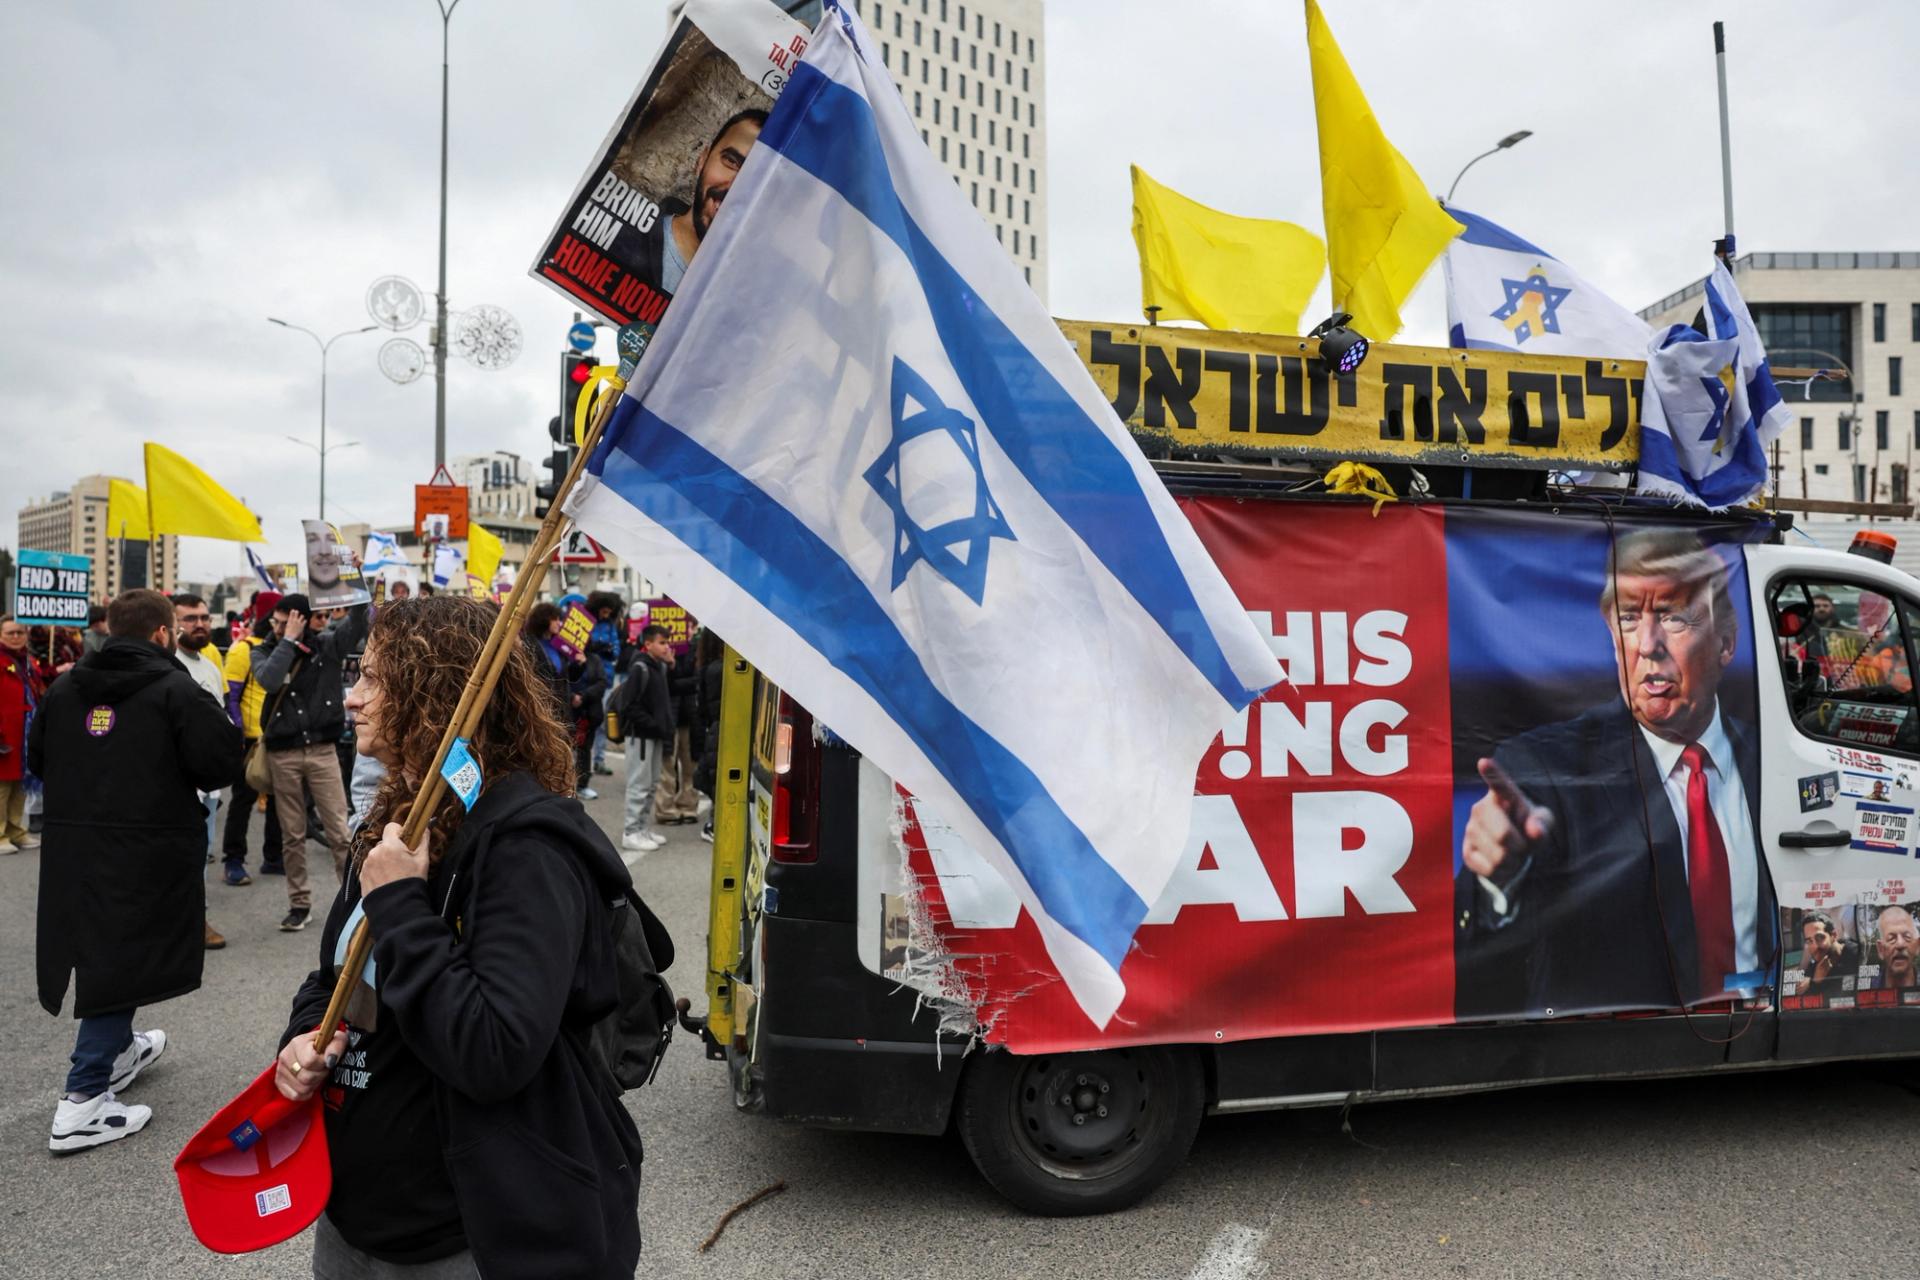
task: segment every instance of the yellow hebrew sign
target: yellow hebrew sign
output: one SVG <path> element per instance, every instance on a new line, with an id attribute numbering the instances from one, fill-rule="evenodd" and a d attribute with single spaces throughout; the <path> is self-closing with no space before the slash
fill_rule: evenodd
<path id="1" fill-rule="evenodd" d="M 1133 430 L 1180 447 L 1313 460 L 1364 460 L 1442 465 L 1622 471 L 1636 465 L 1644 362 L 1604 358 L 1530 356 L 1501 352 L 1377 344 L 1355 376 L 1332 378 L 1321 365 L 1313 338 L 1059 320 L 1058 324 L 1119 416 Z"/>

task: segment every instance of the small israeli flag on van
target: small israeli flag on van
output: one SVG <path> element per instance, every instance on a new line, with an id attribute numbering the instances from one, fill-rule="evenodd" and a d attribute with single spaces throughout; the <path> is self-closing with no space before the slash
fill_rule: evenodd
<path id="1" fill-rule="evenodd" d="M 1650 341 L 1642 412 L 1638 490 L 1716 511 L 1743 504 L 1764 493 L 1767 481 L 1766 448 L 1792 418 L 1775 385 L 1761 340 L 1725 262 L 1718 260 L 1706 282 L 1703 314 L 1707 335 L 1684 325 L 1672 325 Z"/>
<path id="2" fill-rule="evenodd" d="M 1103 1027 L 1124 998 L 1120 970 L 1136 929 L 1172 875 L 1184 843 L 1197 762 L 1229 717 L 1281 677 L 1272 652 L 1020 272 L 924 144 L 858 17 L 832 3 L 704 238 L 569 507 L 579 524 L 648 574 L 887 774 L 934 807 L 1014 885 L 1079 1005 Z"/>

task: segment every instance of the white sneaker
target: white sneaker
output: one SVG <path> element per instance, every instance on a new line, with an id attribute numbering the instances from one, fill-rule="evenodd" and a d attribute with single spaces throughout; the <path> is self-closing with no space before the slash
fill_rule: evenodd
<path id="1" fill-rule="evenodd" d="M 59 1102 L 50 1132 L 49 1150 L 56 1155 L 72 1153 L 130 1136 L 145 1127 L 152 1115 L 151 1109 L 143 1105 L 122 1105 L 109 1089 L 84 1102 L 73 1102 L 64 1097 Z"/>
<path id="2" fill-rule="evenodd" d="M 109 1091 L 113 1093 L 124 1091 L 144 1069 L 159 1058 L 167 1046 L 167 1035 L 162 1029 L 135 1032 L 130 1045 L 116 1059 L 113 1065 Z"/>
<path id="3" fill-rule="evenodd" d="M 14 854 L 20 852 L 20 848 L 10 840 L 0 840 L 0 855 Z"/>
<path id="4" fill-rule="evenodd" d="M 622 849 L 628 852 L 647 853 L 661 848 L 665 843 L 664 839 L 651 833 L 623 836 Z"/>
<path id="5" fill-rule="evenodd" d="M 599 798 L 599 792 L 590 786 L 581 788 L 577 792 L 578 798 L 585 800 L 595 800 Z"/>

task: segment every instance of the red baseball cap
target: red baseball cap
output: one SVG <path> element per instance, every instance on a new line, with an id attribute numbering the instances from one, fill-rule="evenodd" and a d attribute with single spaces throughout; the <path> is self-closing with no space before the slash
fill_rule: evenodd
<path id="1" fill-rule="evenodd" d="M 185 1211 L 196 1237 L 211 1250 L 231 1254 L 256 1251 L 284 1241 L 306 1229 L 325 1207 L 331 1190 L 331 1168 L 320 1093 L 301 1103 L 285 1099 L 274 1085 L 274 1067 L 270 1066 L 191 1138 L 174 1162 Z"/>

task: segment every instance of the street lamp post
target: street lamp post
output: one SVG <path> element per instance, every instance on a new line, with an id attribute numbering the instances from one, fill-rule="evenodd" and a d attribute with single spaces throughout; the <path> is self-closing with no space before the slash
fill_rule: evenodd
<path id="1" fill-rule="evenodd" d="M 448 58 L 450 19 L 460 0 L 435 0 L 443 21 L 442 104 L 441 124 L 438 283 L 436 295 L 436 318 L 433 333 L 433 351 L 436 386 L 435 417 L 435 468 L 444 467 L 446 436 L 446 372 L 448 341 L 447 254 L 449 62 Z"/>
<path id="2" fill-rule="evenodd" d="M 1447 195 L 1442 203 L 1451 204 L 1454 193 L 1461 179 L 1470 168 L 1480 160 L 1514 146 L 1532 136 L 1531 131 L 1523 129 L 1512 133 L 1498 141 L 1493 148 L 1474 157 L 1463 166 L 1450 186 Z"/>
<path id="3" fill-rule="evenodd" d="M 327 444 L 327 357 L 331 345 L 343 337 L 375 331 L 379 326 L 371 325 L 340 332 L 324 340 L 313 330 L 273 317 L 267 317 L 269 322 L 307 335 L 315 341 L 321 356 L 320 401 L 320 442 L 316 450 L 319 456 L 319 519 L 326 519 L 326 456 L 329 451 Z"/>

